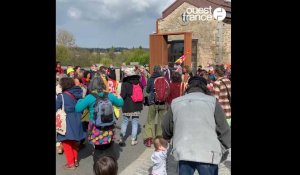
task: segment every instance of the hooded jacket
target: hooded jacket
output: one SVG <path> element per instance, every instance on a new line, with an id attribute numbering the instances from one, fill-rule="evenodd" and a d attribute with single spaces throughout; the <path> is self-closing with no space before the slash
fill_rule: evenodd
<path id="1" fill-rule="evenodd" d="M 67 90 L 70 94 L 72 94 L 76 101 L 74 99 L 64 92 L 62 93 L 57 95 L 56 102 L 56 111 L 62 108 L 62 96 L 64 99 L 64 109 L 67 115 L 66 118 L 66 134 L 64 135 L 57 134 L 57 141 L 72 140 L 80 141 L 86 137 L 86 133 L 83 130 L 81 119 L 81 113 L 75 111 L 75 106 L 78 100 L 82 98 L 82 90 L 79 86 L 75 86 Z"/>
<path id="2" fill-rule="evenodd" d="M 141 111 L 143 108 L 143 102 L 133 102 L 131 98 L 132 93 L 133 89 L 133 84 L 140 84 L 140 76 L 138 75 L 134 75 L 126 77 L 125 77 L 121 86 L 121 94 L 120 94 L 124 101 L 124 106 L 123 104 L 122 111 L 123 113 L 127 113 Z"/>

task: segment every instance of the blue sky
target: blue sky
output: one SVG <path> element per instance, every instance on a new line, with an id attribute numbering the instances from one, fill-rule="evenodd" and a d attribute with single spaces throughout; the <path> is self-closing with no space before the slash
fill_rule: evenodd
<path id="1" fill-rule="evenodd" d="M 81 47 L 86 47 L 105 48 L 113 46 L 124 47 L 136 47 L 140 46 L 149 48 L 149 35 L 155 31 L 155 23 L 157 18 L 161 17 L 163 11 L 176 0 L 56 0 L 56 29 L 63 29 L 69 31 L 75 36 L 77 45 Z"/>

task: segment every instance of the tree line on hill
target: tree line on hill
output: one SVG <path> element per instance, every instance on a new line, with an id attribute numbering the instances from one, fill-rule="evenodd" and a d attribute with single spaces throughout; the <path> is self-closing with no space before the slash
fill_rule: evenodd
<path id="1" fill-rule="evenodd" d="M 73 34 L 65 30 L 58 30 L 56 34 L 56 61 L 60 61 L 62 65 L 78 65 L 87 67 L 93 64 L 102 64 L 108 66 L 112 64 L 116 66 L 120 66 L 124 62 L 128 64 L 131 62 L 139 62 L 141 65 L 145 64 L 149 64 L 149 49 L 140 47 L 136 48 L 113 47 L 109 48 L 83 48 L 76 46 L 75 38 Z"/>

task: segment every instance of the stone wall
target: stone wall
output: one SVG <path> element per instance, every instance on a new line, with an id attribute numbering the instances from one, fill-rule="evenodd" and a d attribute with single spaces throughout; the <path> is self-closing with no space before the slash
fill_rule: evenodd
<path id="1" fill-rule="evenodd" d="M 173 11 L 170 15 L 163 19 L 158 19 L 158 33 L 173 32 L 192 32 L 192 39 L 198 39 L 197 64 L 205 66 L 209 61 L 215 64 L 217 60 L 217 56 L 219 52 L 219 48 L 218 35 L 220 35 L 218 32 L 218 20 L 202 21 L 196 21 L 182 22 L 182 15 L 188 7 L 197 8 L 187 3 L 183 3 L 183 4 Z M 222 39 L 222 45 L 221 43 L 222 49 L 222 58 L 221 63 L 231 63 L 231 24 L 228 24 L 221 22 L 223 27 L 222 34 L 221 33 Z M 175 41 L 176 36 L 172 36 L 168 38 Z"/>

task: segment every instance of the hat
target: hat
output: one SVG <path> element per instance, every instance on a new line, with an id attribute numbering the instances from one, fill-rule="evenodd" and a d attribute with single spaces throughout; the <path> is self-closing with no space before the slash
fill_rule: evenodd
<path id="1" fill-rule="evenodd" d="M 189 84 L 193 81 L 198 81 L 203 84 L 207 85 L 207 80 L 205 78 L 198 76 L 194 76 L 192 77 L 188 80 L 188 84 Z"/>
<path id="2" fill-rule="evenodd" d="M 124 71 L 125 77 L 136 75 L 136 74 L 133 68 L 126 68 Z"/>
<path id="3" fill-rule="evenodd" d="M 69 72 L 74 72 L 74 69 L 72 68 L 68 68 L 67 70 L 67 74 L 71 73 Z"/>

